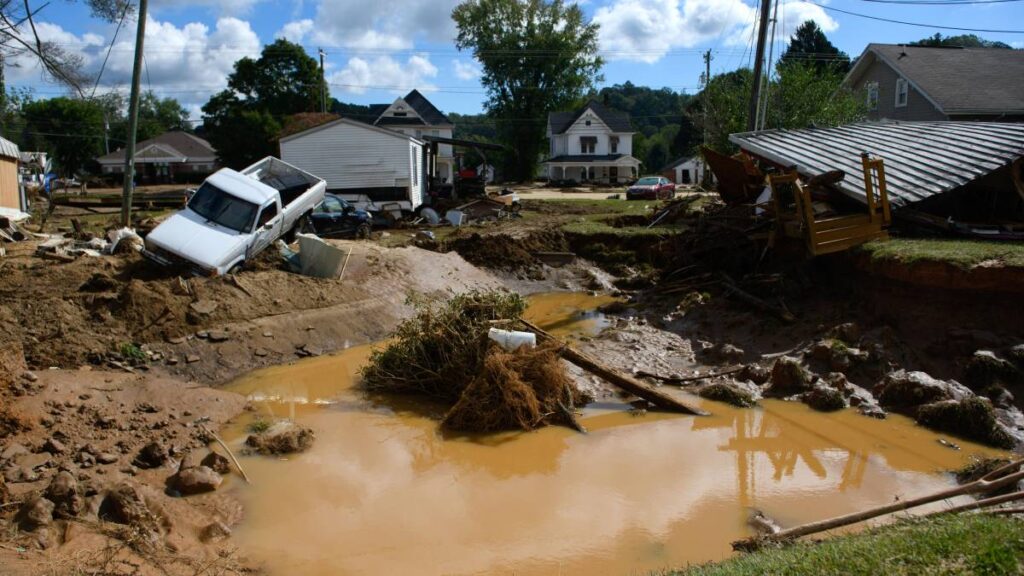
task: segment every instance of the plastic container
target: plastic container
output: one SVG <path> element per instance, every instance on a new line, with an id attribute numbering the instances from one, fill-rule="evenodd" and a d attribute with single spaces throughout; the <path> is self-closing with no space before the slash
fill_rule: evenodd
<path id="1" fill-rule="evenodd" d="M 536 335 L 531 332 L 510 331 L 494 328 L 490 328 L 488 334 L 488 338 L 494 341 L 507 351 L 514 351 L 525 344 L 530 348 L 536 347 Z"/>

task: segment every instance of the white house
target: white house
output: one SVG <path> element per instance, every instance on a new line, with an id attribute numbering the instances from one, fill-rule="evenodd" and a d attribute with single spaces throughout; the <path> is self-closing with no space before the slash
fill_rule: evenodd
<path id="1" fill-rule="evenodd" d="M 610 109 L 593 100 L 576 112 L 556 112 L 548 115 L 547 135 L 550 141 L 550 156 L 544 163 L 548 178 L 553 180 L 592 181 L 608 183 L 628 182 L 637 177 L 641 162 L 632 156 L 632 143 L 633 131 L 628 114 Z"/>
<path id="2" fill-rule="evenodd" d="M 669 164 L 661 170 L 661 175 L 671 180 L 675 183 L 681 185 L 699 184 L 703 179 L 705 167 L 702 159 L 698 156 L 684 156 Z"/>
<path id="3" fill-rule="evenodd" d="M 406 134 L 345 118 L 341 118 L 285 137 L 279 141 L 282 160 L 327 180 L 327 192 L 336 194 L 361 207 L 372 205 L 383 208 L 388 204 L 396 204 L 403 210 L 412 211 L 420 206 L 427 191 L 424 166 L 424 143 Z"/>
<path id="4" fill-rule="evenodd" d="M 448 118 L 418 91 L 414 89 L 404 97 L 396 99 L 391 105 L 375 105 L 374 109 L 381 109 L 380 113 L 374 121 L 373 125 L 402 133 L 420 139 L 430 136 L 452 139 L 454 126 Z M 436 163 L 436 176 L 448 182 L 452 182 L 454 173 L 454 158 L 452 146 L 448 144 L 439 144 L 436 156 L 431 159 Z"/>

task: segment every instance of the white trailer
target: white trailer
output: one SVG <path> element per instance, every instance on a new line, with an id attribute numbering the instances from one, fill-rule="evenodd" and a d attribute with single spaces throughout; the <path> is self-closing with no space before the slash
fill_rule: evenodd
<path id="1" fill-rule="evenodd" d="M 360 209 L 389 211 L 399 208 L 404 211 L 414 211 L 422 205 L 428 189 L 424 161 L 425 143 L 408 135 L 348 119 L 343 118 L 279 139 L 281 159 L 327 181 L 327 192 L 341 197 Z"/>

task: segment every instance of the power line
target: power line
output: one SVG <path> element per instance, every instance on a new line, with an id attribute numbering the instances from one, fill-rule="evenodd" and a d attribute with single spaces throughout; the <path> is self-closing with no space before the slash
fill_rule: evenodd
<path id="1" fill-rule="evenodd" d="M 888 4 L 917 5 L 958 5 L 981 4 L 994 4 L 1024 1 L 1024 0 L 862 0 L 860 1 L 868 2 Z"/>
<path id="2" fill-rule="evenodd" d="M 817 3 L 810 0 L 803 0 L 808 3 L 819 7 L 826 10 L 878 21 L 928 28 L 951 30 L 966 32 L 999 33 L 1008 34 L 1024 34 L 1024 30 L 988 29 L 982 29 L 955 27 L 904 21 L 873 16 L 840 9 Z"/>

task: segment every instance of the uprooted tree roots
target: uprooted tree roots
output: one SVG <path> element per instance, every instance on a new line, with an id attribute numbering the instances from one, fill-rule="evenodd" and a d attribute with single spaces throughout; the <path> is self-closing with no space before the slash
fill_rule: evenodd
<path id="1" fill-rule="evenodd" d="M 417 314 L 400 325 L 388 347 L 375 352 L 362 372 L 364 386 L 370 391 L 422 394 L 452 405 L 442 423 L 452 430 L 483 432 L 514 429 L 530 430 L 545 425 L 560 423 L 573 425 L 572 410 L 585 399 L 569 377 L 559 357 L 557 345 L 549 344 L 533 349 L 522 347 L 514 352 L 506 352 L 485 336 L 493 321 L 517 318 L 525 308 L 525 301 L 518 295 L 505 292 L 470 292 L 444 303 L 416 301 Z"/>

